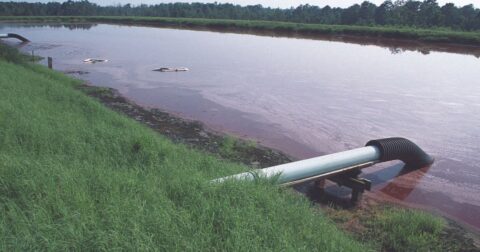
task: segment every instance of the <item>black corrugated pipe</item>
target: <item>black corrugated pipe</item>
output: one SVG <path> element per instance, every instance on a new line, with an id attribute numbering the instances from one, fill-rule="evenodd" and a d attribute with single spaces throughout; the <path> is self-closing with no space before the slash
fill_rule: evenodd
<path id="1" fill-rule="evenodd" d="M 395 160 L 401 160 L 408 166 L 420 168 L 433 164 L 434 158 L 424 152 L 421 148 L 411 141 L 407 139 L 398 137 L 392 137 L 394 138 L 389 138 L 374 140 L 369 141 L 365 146 L 373 146 L 377 147 L 380 151 L 380 162 L 390 161 Z"/>

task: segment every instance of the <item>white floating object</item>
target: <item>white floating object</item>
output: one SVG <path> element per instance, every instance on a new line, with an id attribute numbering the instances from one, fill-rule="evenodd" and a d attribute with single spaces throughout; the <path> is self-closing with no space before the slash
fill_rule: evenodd
<path id="1" fill-rule="evenodd" d="M 86 59 L 82 62 L 89 63 L 95 63 L 104 62 L 108 62 L 108 60 L 106 59 L 100 59 L 88 58 Z"/>
<path id="2" fill-rule="evenodd" d="M 180 72 L 189 71 L 189 69 L 184 67 L 177 68 L 167 67 L 163 67 L 161 68 L 155 69 L 152 71 L 168 72 Z"/>

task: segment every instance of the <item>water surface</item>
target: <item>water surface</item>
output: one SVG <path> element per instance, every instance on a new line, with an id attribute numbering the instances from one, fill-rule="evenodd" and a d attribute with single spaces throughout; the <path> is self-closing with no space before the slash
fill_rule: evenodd
<path id="1" fill-rule="evenodd" d="M 428 169 L 408 174 L 391 180 L 402 169 L 398 162 L 365 170 L 367 176 L 375 181 L 375 196 L 435 210 L 480 229 L 480 164 L 480 61 L 477 47 L 472 54 L 449 49 L 425 52 L 424 48 L 415 50 L 411 44 L 403 48 L 396 43 L 394 47 L 361 44 L 299 38 L 290 38 L 158 28 L 101 25 L 74 27 L 0 24 L 0 33 L 15 32 L 29 38 L 33 43 L 22 45 L 10 42 L 25 51 L 54 58 L 54 68 L 63 71 L 83 71 L 89 73 L 76 76 L 97 85 L 115 88 L 139 104 L 160 108 L 184 117 L 202 121 L 214 129 L 254 139 L 298 158 L 304 158 L 362 146 L 370 139 L 397 136 L 409 138 L 436 157 L 436 163 Z M 159 73 L 151 70 L 163 66 L 188 67 L 192 71 L 177 73 Z M 83 64 L 84 58 L 107 58 L 109 63 Z"/>

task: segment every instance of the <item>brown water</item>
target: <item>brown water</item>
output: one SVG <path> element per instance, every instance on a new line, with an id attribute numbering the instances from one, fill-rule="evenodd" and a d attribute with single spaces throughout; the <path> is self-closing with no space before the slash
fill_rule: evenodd
<path id="1" fill-rule="evenodd" d="M 391 41 L 360 41 L 346 39 L 346 43 L 340 41 L 277 37 L 227 33 L 110 25 L 67 27 L 31 26 L 0 23 L 0 33 L 15 32 L 28 38 L 33 42 L 25 45 L 9 42 L 29 52 L 34 50 L 37 55 L 54 57 L 54 68 L 64 71 L 84 71 L 90 73 L 77 76 L 99 86 L 113 87 L 140 104 L 157 107 L 182 116 L 202 121 L 212 128 L 257 140 L 264 144 L 284 151 L 298 158 L 303 158 L 362 146 L 370 139 L 397 136 L 409 138 L 437 158 L 433 167 L 395 178 L 402 166 L 397 162 L 364 170 L 366 176 L 374 181 L 374 196 L 410 204 L 441 212 L 476 228 L 480 228 L 480 70 L 479 48 L 463 49 L 439 46 L 433 48 L 423 45 Z M 190 72 L 164 73 L 150 71 L 163 66 L 188 67 Z M 81 61 L 86 58 L 107 58 L 108 63 L 86 64 Z"/>

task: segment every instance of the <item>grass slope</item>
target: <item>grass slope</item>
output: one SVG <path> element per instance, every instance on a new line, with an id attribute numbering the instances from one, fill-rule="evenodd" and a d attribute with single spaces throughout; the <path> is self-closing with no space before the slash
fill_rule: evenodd
<path id="1" fill-rule="evenodd" d="M 208 155 L 173 144 L 144 126 L 111 111 L 73 88 L 78 82 L 58 73 L 36 66 L 27 64 L 17 65 L 0 59 L 0 250 L 143 250 L 250 251 L 254 250 L 361 251 L 368 249 L 335 227 L 333 223 L 312 208 L 309 202 L 290 191 L 273 186 L 267 181 L 256 183 L 229 183 L 213 185 L 207 182 L 213 178 L 245 170 L 245 167 L 219 160 Z"/>
<path id="2" fill-rule="evenodd" d="M 340 230 L 330 219 L 346 219 L 337 223 L 356 219 L 355 212 L 330 210 L 329 218 L 305 199 L 292 191 L 272 185 L 271 181 L 259 181 L 255 183 L 230 182 L 216 185 L 209 183 L 210 179 L 246 170 L 247 167 L 220 160 L 208 154 L 177 145 L 134 121 L 111 111 L 75 88 L 80 82 L 64 75 L 26 62 L 26 57 L 0 44 L 0 250 L 126 250 L 201 251 L 366 251 L 370 250 L 407 251 L 461 251 L 460 247 L 445 246 L 444 232 L 445 222 L 440 218 L 419 211 L 388 208 L 362 220 L 364 230 L 351 235 Z"/>
<path id="3" fill-rule="evenodd" d="M 57 16 L 5 16 L 0 18 L 0 21 L 19 21 L 42 22 L 90 22 L 109 23 L 134 24 L 160 26 L 173 26 L 180 27 L 222 29 L 229 29 L 243 31 L 270 31 L 288 33 L 296 33 L 308 35 L 342 35 L 363 36 L 385 38 L 393 38 L 415 40 L 430 42 L 450 43 L 480 46 L 480 32 L 465 32 L 439 28 L 425 29 L 406 27 L 370 26 L 335 25 L 313 24 L 308 24 L 287 22 L 244 20 L 200 19 L 196 18 L 170 18 L 156 17 L 94 16 L 73 17 Z"/>

